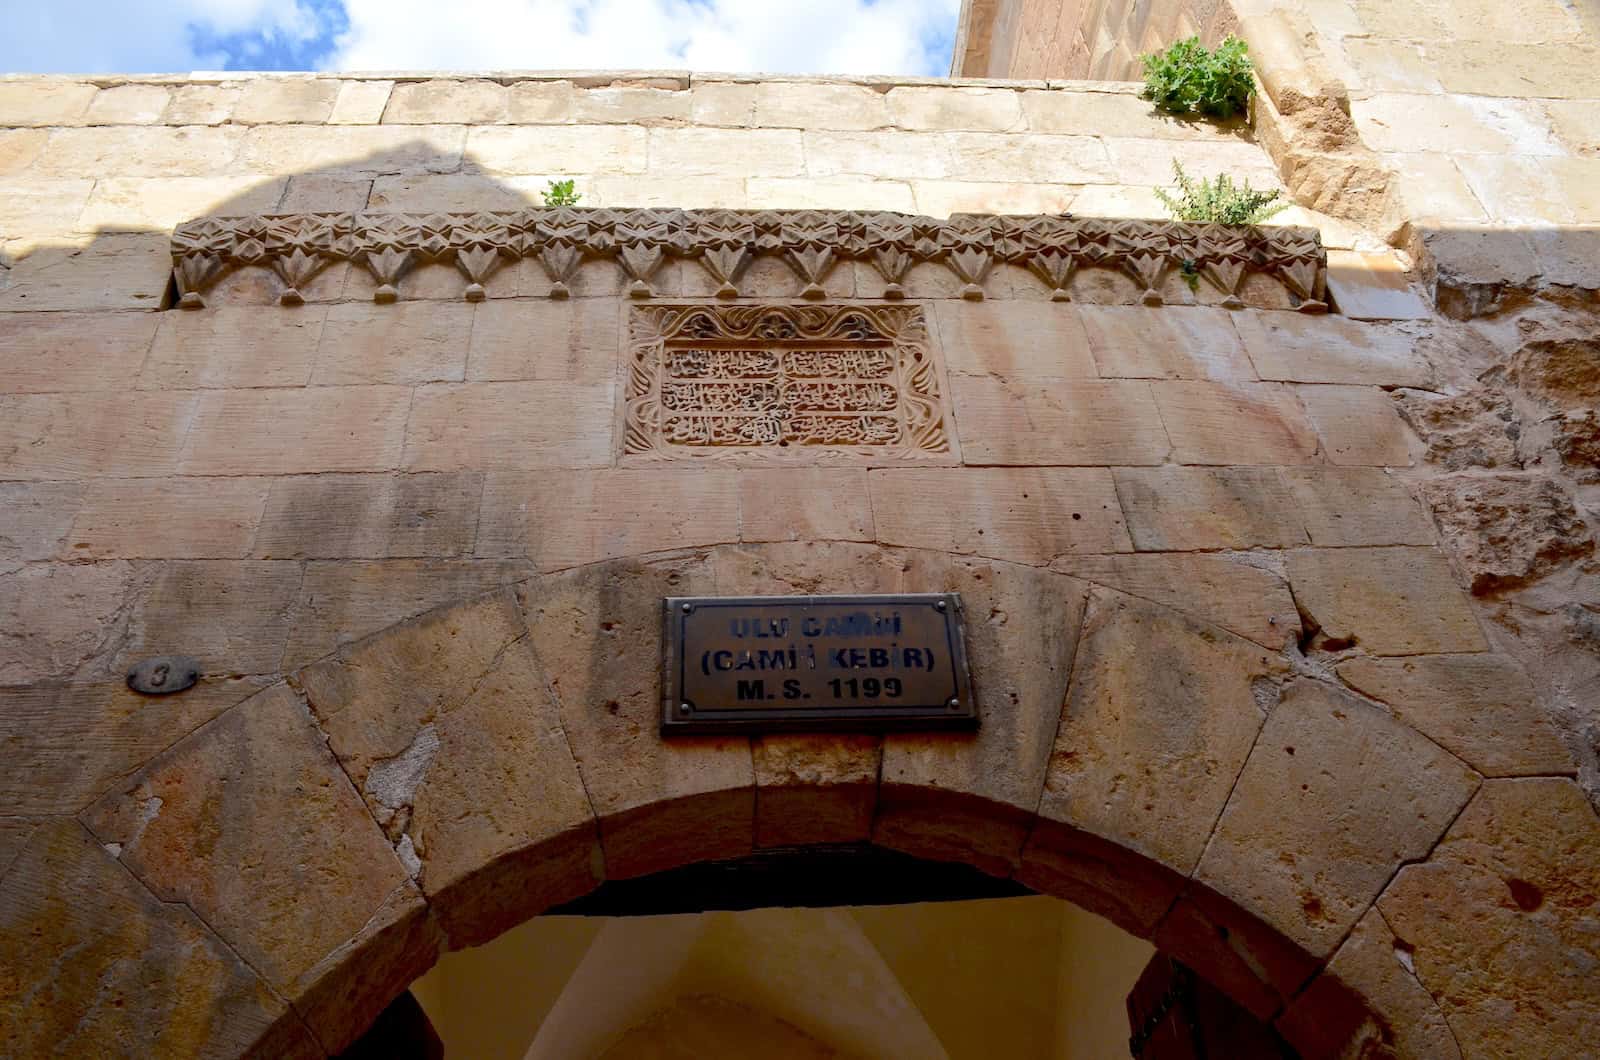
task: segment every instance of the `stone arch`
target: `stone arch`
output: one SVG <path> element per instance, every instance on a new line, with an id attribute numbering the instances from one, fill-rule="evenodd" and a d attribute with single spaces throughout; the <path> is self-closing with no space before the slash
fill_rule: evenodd
<path id="1" fill-rule="evenodd" d="M 1443 1025 L 1421 985 L 1352 961 L 1325 969 L 1342 944 L 1385 945 L 1383 922 L 1368 910 L 1402 859 L 1422 859 L 1477 786 L 1476 774 L 1374 708 L 1295 668 L 1288 653 L 1108 584 L 1108 573 L 1055 571 L 951 553 L 824 542 L 731 546 L 626 558 L 540 576 L 400 622 L 299 670 L 203 726 L 84 813 L 83 825 L 160 899 L 185 907 L 266 985 L 251 1005 L 226 981 L 197 990 L 181 1014 L 238 1054 L 309 1055 L 338 1051 L 446 949 L 478 944 L 542 910 L 583 895 L 602 882 L 779 846 L 868 842 L 934 860 L 963 862 L 1096 911 L 1181 959 L 1312 1055 L 1330 1055 L 1358 1034 L 1379 1048 L 1419 1053 Z M 961 591 L 983 724 L 976 735 L 807 735 L 662 741 L 657 735 L 660 598 L 673 595 L 911 589 Z M 1263 824 L 1281 816 L 1294 761 L 1308 760 L 1336 786 L 1302 805 L 1340 805 L 1345 819 Z M 1328 884 L 1317 847 L 1357 844 L 1383 852 Z M 1261 748 L 1299 738 L 1383 746 L 1358 758 L 1309 743 L 1267 755 Z M 1406 770 L 1427 774 L 1427 783 L 1395 791 Z M 1308 863 L 1299 875 L 1272 871 L 1285 858 Z M 1382 790 L 1364 799 L 1357 789 L 1377 776 Z M 1387 812 L 1402 797 L 1416 813 Z"/>

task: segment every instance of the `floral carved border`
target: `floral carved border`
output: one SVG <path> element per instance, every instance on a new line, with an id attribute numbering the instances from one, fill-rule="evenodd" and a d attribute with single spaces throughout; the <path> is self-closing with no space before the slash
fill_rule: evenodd
<path id="1" fill-rule="evenodd" d="M 924 308 L 913 305 L 701 305 L 643 305 L 631 311 L 624 396 L 622 447 L 624 457 L 649 460 L 717 459 L 766 463 L 826 461 L 830 458 L 883 463 L 950 463 L 955 461 L 937 369 L 928 347 Z M 665 438 L 662 428 L 664 364 L 670 350 L 700 344 L 735 348 L 752 346 L 777 349 L 846 350 L 856 346 L 892 351 L 898 427 L 895 442 L 882 445 L 806 444 L 787 449 L 774 444 L 676 445 Z"/>
<path id="2" fill-rule="evenodd" d="M 485 298 L 485 282 L 507 262 L 533 258 L 550 277 L 552 298 L 570 295 L 569 281 L 583 262 L 603 258 L 621 270 L 631 297 L 651 298 L 653 278 L 670 259 L 694 260 L 717 285 L 718 297 L 737 298 L 741 279 L 756 256 L 777 256 L 801 279 L 803 298 L 822 300 L 824 279 L 841 261 L 867 262 L 883 280 L 882 298 L 904 298 L 907 273 L 917 264 L 932 264 L 953 273 L 965 298 L 982 299 L 984 278 L 1000 262 L 1026 269 L 1041 279 L 1055 300 L 1070 300 L 1068 286 L 1078 269 L 1112 269 L 1140 283 L 1145 304 L 1162 304 L 1162 285 L 1175 270 L 1193 283 L 1202 278 L 1221 292 L 1223 306 L 1242 309 L 1241 287 L 1250 276 L 1266 276 L 1280 284 L 1299 310 L 1326 311 L 1326 256 L 1315 229 L 1074 218 L 1066 215 L 954 215 L 946 220 L 905 214 L 839 211 L 631 210 L 560 208 L 478 213 L 325 213 L 203 218 L 181 225 L 172 236 L 174 271 L 182 308 L 200 308 L 204 292 L 226 274 L 242 268 L 269 268 L 285 285 L 279 301 L 298 305 L 307 282 L 333 262 L 353 262 L 368 269 L 377 283 L 375 302 L 394 302 L 406 273 L 421 263 L 451 263 L 460 268 L 469 302 Z"/>

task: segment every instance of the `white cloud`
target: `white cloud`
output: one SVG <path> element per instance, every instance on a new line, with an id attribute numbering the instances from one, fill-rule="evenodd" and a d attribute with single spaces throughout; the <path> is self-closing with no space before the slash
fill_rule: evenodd
<path id="1" fill-rule="evenodd" d="M 228 61 L 277 65 L 314 55 L 326 69 L 420 69 L 687 68 L 699 70 L 816 73 L 944 74 L 961 0 L 187 0 L 3 0 L 8 31 L 0 38 L 0 69 L 23 71 L 140 72 L 218 68 Z M 341 3 L 348 26 L 338 26 Z"/>
<path id="2" fill-rule="evenodd" d="M 313 10 L 300 0 L 27 0 L 0 0 L 6 31 L 0 35 L 0 69 L 9 72 L 74 72 L 78 73 L 171 72 L 221 68 L 228 54 L 215 46 L 215 37 L 246 33 L 260 39 L 303 42 L 323 31 Z"/>

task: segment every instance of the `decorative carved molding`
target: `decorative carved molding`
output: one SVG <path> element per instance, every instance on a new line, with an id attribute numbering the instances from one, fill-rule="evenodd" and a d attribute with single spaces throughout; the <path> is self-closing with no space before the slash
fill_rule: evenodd
<path id="1" fill-rule="evenodd" d="M 488 278 L 508 261 L 536 260 L 551 279 L 551 297 L 567 297 L 573 272 L 587 259 L 610 259 L 624 272 L 631 297 L 652 297 L 652 279 L 669 259 L 693 259 L 717 283 L 720 298 L 738 297 L 740 279 L 756 256 L 778 256 L 801 279 L 805 299 L 823 299 L 825 278 L 840 261 L 869 262 L 884 281 L 883 298 L 904 298 L 904 279 L 914 264 L 931 263 L 947 269 L 961 281 L 963 298 L 982 299 L 984 277 L 1000 262 L 1027 269 L 1045 281 L 1055 300 L 1069 300 L 1068 285 L 1078 269 L 1099 268 L 1122 272 L 1142 285 L 1145 304 L 1162 304 L 1161 286 L 1174 270 L 1216 286 L 1228 308 L 1242 307 L 1241 288 L 1250 275 L 1263 275 L 1280 283 L 1300 310 L 1325 311 L 1326 255 L 1314 228 L 1250 227 L 1135 220 L 1079 219 L 1064 215 L 955 215 L 947 220 L 901 214 L 834 211 L 632 210 L 565 208 L 452 214 L 332 213 L 201 218 L 178 227 L 173 236 L 174 273 L 183 308 L 199 308 L 206 289 L 233 269 L 270 268 L 286 284 L 279 301 L 299 305 L 301 289 L 318 271 L 336 262 L 354 262 L 367 268 L 378 283 L 375 302 L 394 302 L 406 272 L 420 263 L 453 263 L 462 271 L 467 301 L 482 300 Z"/>
<path id="2" fill-rule="evenodd" d="M 876 461 L 949 462 L 952 458 L 937 373 L 927 346 L 923 308 L 911 305 L 710 305 L 638 307 L 631 314 L 623 435 L 623 455 L 657 458 L 755 457 L 764 462 L 792 457 L 810 462 L 818 456 L 869 456 Z"/>

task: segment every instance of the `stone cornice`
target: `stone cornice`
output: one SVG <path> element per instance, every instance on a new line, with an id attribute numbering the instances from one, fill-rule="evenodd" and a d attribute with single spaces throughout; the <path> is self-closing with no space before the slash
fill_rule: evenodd
<path id="1" fill-rule="evenodd" d="M 694 260 L 719 286 L 718 297 L 738 297 L 740 279 L 756 256 L 778 257 L 801 279 L 805 299 L 822 299 L 826 275 L 843 260 L 869 263 L 883 280 L 882 298 L 905 297 L 904 280 L 914 265 L 929 264 L 948 270 L 960 281 L 963 298 L 982 299 L 984 278 L 999 264 L 1027 269 L 1040 279 L 1055 300 L 1069 300 L 1068 287 L 1078 270 L 1111 270 L 1139 283 L 1145 304 L 1161 304 L 1163 284 L 1177 271 L 1195 288 L 1203 280 L 1218 292 L 1223 306 L 1243 307 L 1242 287 L 1250 276 L 1268 277 L 1301 311 L 1325 311 L 1326 255 L 1314 228 L 1248 227 L 1137 220 L 1081 219 L 1063 215 L 955 215 L 945 220 L 904 214 L 838 211 L 634 210 L 567 208 L 468 213 L 323 213 L 201 218 L 178 227 L 173 236 L 174 273 L 183 308 L 199 308 L 206 289 L 236 268 L 270 268 L 285 285 L 280 301 L 298 305 L 302 287 L 321 270 L 340 261 L 364 266 L 377 281 L 376 302 L 396 301 L 406 272 L 423 263 L 450 263 L 460 268 L 467 301 L 483 300 L 486 282 L 502 265 L 522 259 L 536 260 L 550 279 L 552 298 L 569 295 L 568 282 L 584 261 L 607 260 L 623 271 L 631 297 L 652 297 L 652 280 L 669 259 Z"/>

